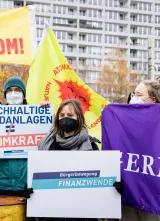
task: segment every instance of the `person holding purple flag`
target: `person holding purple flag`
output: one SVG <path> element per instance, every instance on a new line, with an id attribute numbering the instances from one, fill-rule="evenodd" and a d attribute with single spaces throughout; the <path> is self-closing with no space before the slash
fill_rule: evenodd
<path id="1" fill-rule="evenodd" d="M 149 104 L 160 103 L 160 84 L 158 80 L 156 81 L 146 80 L 138 84 L 138 85 L 135 90 L 134 94 L 133 94 L 129 103 L 132 104 L 143 104 L 147 103 Z"/>
<path id="2" fill-rule="evenodd" d="M 160 104 L 160 81 L 155 81 L 147 80 L 142 82 L 137 86 L 133 95 L 129 103 L 134 105 L 120 104 L 112 104 L 105 107 L 102 113 L 102 150 L 121 150 L 121 164 L 122 184 L 123 188 L 122 195 L 122 217 L 121 221 L 160 221 L 160 143 Z"/>

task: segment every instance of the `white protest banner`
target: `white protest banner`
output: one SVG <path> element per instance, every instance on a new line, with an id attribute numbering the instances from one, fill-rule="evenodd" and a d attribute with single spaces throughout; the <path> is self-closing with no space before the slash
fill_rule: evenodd
<path id="1" fill-rule="evenodd" d="M 120 180 L 120 151 L 44 151 L 30 151 L 28 154 L 28 186 L 33 188 L 34 192 L 31 196 L 31 198 L 27 200 L 27 217 L 54 217 L 97 218 L 121 218 L 121 199 L 120 195 L 113 186 L 113 183 Z"/>
<path id="2" fill-rule="evenodd" d="M 52 125 L 53 119 L 53 111 L 51 107 L 44 107 L 37 105 L 0 105 L 0 158 L 21 157 L 27 157 L 28 150 L 36 150 L 40 141 L 50 129 Z"/>

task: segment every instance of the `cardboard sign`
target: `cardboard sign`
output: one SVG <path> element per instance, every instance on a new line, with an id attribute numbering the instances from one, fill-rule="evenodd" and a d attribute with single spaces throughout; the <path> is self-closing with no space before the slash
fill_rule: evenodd
<path id="1" fill-rule="evenodd" d="M 37 150 L 38 145 L 40 141 L 46 134 L 52 126 L 53 118 L 53 112 L 52 108 L 46 107 L 26 105 L 0 105 L 0 158 L 7 157 L 7 158 L 14 157 L 27 157 L 28 150 Z"/>
<path id="2" fill-rule="evenodd" d="M 121 199 L 120 195 L 113 186 L 113 183 L 120 180 L 120 151 L 106 151 L 102 152 L 96 151 L 35 151 L 37 152 L 30 151 L 28 154 L 28 186 L 33 187 L 34 191 L 27 203 L 27 216 L 32 217 L 60 217 L 91 218 L 121 218 Z"/>

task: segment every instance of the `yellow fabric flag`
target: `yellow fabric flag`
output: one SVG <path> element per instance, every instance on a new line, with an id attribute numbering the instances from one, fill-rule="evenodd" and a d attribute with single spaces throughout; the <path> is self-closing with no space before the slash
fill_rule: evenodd
<path id="1" fill-rule="evenodd" d="M 31 63 L 32 59 L 32 44 L 34 39 L 32 39 L 33 35 L 33 26 L 31 25 L 32 17 L 32 10 L 27 7 L 23 7 L 21 8 L 12 9 L 8 10 L 4 10 L 0 12 L 0 63 L 23 64 L 27 65 Z"/>
<path id="2" fill-rule="evenodd" d="M 63 54 L 61 50 L 57 40 L 52 30 L 49 28 L 46 34 L 37 51 L 36 55 L 31 65 L 29 75 L 27 86 L 27 99 L 30 104 L 38 104 L 43 101 L 48 101 L 53 104 L 56 113 L 59 106 L 63 100 L 70 99 L 78 99 L 82 105 L 87 125 L 90 135 L 97 137 L 99 139 L 101 139 L 101 111 L 107 103 L 105 99 L 96 93 L 88 86 L 82 81 L 72 68 Z"/>

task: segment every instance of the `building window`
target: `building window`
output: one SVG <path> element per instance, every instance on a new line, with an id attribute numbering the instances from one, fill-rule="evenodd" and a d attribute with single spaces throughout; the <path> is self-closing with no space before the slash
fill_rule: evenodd
<path id="1" fill-rule="evenodd" d="M 83 66 L 87 65 L 86 64 L 86 59 L 82 58 L 79 58 L 79 64 Z"/>
<path id="2" fill-rule="evenodd" d="M 73 33 L 68 33 L 68 38 L 69 40 L 73 40 Z"/>
<path id="3" fill-rule="evenodd" d="M 55 31 L 55 34 L 58 40 L 59 39 L 61 38 L 61 34 L 60 31 Z"/>
<path id="4" fill-rule="evenodd" d="M 74 9 L 72 8 L 68 8 L 68 13 L 69 15 L 73 15 L 74 13 Z"/>
<path id="5" fill-rule="evenodd" d="M 112 24 L 109 23 L 109 31 L 112 31 Z"/>
<path id="6" fill-rule="evenodd" d="M 97 42 L 97 36 L 95 35 L 93 35 L 93 42 Z"/>
<path id="7" fill-rule="evenodd" d="M 148 63 L 143 63 L 143 70 L 146 71 L 147 71 L 148 67 Z"/>
<path id="8" fill-rule="evenodd" d="M 137 45 L 137 39 L 135 38 L 131 38 L 131 45 Z"/>
<path id="9" fill-rule="evenodd" d="M 88 9 L 88 16 L 91 17 L 92 17 L 92 10 L 90 9 Z"/>
<path id="10" fill-rule="evenodd" d="M 155 43 L 156 48 L 160 48 L 160 40 L 156 40 Z"/>
<path id="11" fill-rule="evenodd" d="M 67 48 L 68 48 L 68 52 L 73 52 L 73 48 L 75 48 L 71 45 L 68 45 Z"/>
<path id="12" fill-rule="evenodd" d="M 126 43 L 126 39 L 123 37 L 119 37 L 119 44 L 125 45 Z M 116 43 L 118 42 L 113 42 Z M 116 37 L 115 36 L 115 38 L 116 38 Z"/>
<path id="13" fill-rule="evenodd" d="M 158 12 L 160 11 L 160 4 L 155 4 L 155 11 Z"/>
<path id="14" fill-rule="evenodd" d="M 91 36 L 93 35 L 89 34 L 87 36 L 87 41 L 89 42 L 93 41 L 92 40 Z"/>
<path id="15" fill-rule="evenodd" d="M 105 43 L 108 43 L 108 36 L 105 35 Z"/>
<path id="16" fill-rule="evenodd" d="M 80 16 L 85 16 L 86 14 L 86 10 L 82 9 L 80 9 Z"/>
<path id="17" fill-rule="evenodd" d="M 121 14 L 120 12 L 119 16 L 120 20 L 125 20 L 125 18 L 124 14 Z"/>
<path id="18" fill-rule="evenodd" d="M 44 25 L 44 17 L 40 17 L 40 24 L 43 25 Z"/>
<path id="19" fill-rule="evenodd" d="M 120 1 L 119 6 L 122 7 L 124 6 L 124 2 Z M 118 2 L 117 1 L 117 3 L 118 3 Z"/>
<path id="20" fill-rule="evenodd" d="M 109 19 L 112 19 L 112 14 L 113 14 L 110 10 L 109 12 Z"/>
<path id="21" fill-rule="evenodd" d="M 66 45 L 61 43 L 60 42 L 60 46 L 63 52 L 67 51 L 66 50 Z"/>
<path id="22" fill-rule="evenodd" d="M 156 28 L 155 31 L 157 36 L 160 36 L 160 28 Z"/>
<path id="23" fill-rule="evenodd" d="M 85 47 L 81 46 L 79 46 L 79 52 L 81 53 L 85 53 Z"/>
<path id="24" fill-rule="evenodd" d="M 137 33 L 137 27 L 133 26 L 131 28 L 131 33 Z"/>
<path id="25" fill-rule="evenodd" d="M 137 70 L 137 63 L 135 62 L 131 62 L 130 65 L 131 69 L 133 70 Z"/>
<path id="26" fill-rule="evenodd" d="M 137 21 L 137 15 L 133 14 L 131 16 L 131 20 L 133 21 Z"/>
<path id="27" fill-rule="evenodd" d="M 39 24 L 39 17 L 37 16 L 35 16 L 36 22 L 36 24 Z"/>
<path id="28" fill-rule="evenodd" d="M 109 6 L 112 7 L 113 5 L 113 1 L 111 0 L 112 1 L 109 0 Z"/>
<path id="29" fill-rule="evenodd" d="M 40 38 L 42 37 L 43 31 L 42 29 L 37 29 L 37 37 Z"/>
<path id="30" fill-rule="evenodd" d="M 137 50 L 131 49 L 130 51 L 130 55 L 132 58 L 136 58 L 137 56 Z"/>
<path id="31" fill-rule="evenodd" d="M 142 63 L 138 63 L 138 69 L 141 70 L 142 70 Z"/>
<path id="32" fill-rule="evenodd" d="M 84 34 L 79 34 L 79 40 L 84 41 L 86 40 L 86 35 Z"/>
<path id="33" fill-rule="evenodd" d="M 112 43 L 112 38 L 113 37 L 109 36 L 109 43 L 113 44 Z"/>
<path id="34" fill-rule="evenodd" d="M 135 2 L 131 2 L 131 9 L 137 9 L 137 3 Z"/>
<path id="35" fill-rule="evenodd" d="M 14 6 L 18 6 L 19 7 L 23 6 L 23 1 L 14 1 Z"/>
<path id="36" fill-rule="evenodd" d="M 10 1 L 4 0 L 6 1 L 0 1 L 0 8 L 13 8 L 14 6 L 14 2 L 9 0 Z"/>
<path id="37" fill-rule="evenodd" d="M 98 35 L 98 41 L 100 44 L 101 40 L 101 35 Z"/>
<path id="38" fill-rule="evenodd" d="M 124 28 L 123 26 L 119 26 L 119 31 L 122 32 L 123 32 Z"/>
<path id="39" fill-rule="evenodd" d="M 86 2 L 86 0 L 80 0 L 81 5 L 82 4 L 85 4 Z"/>

